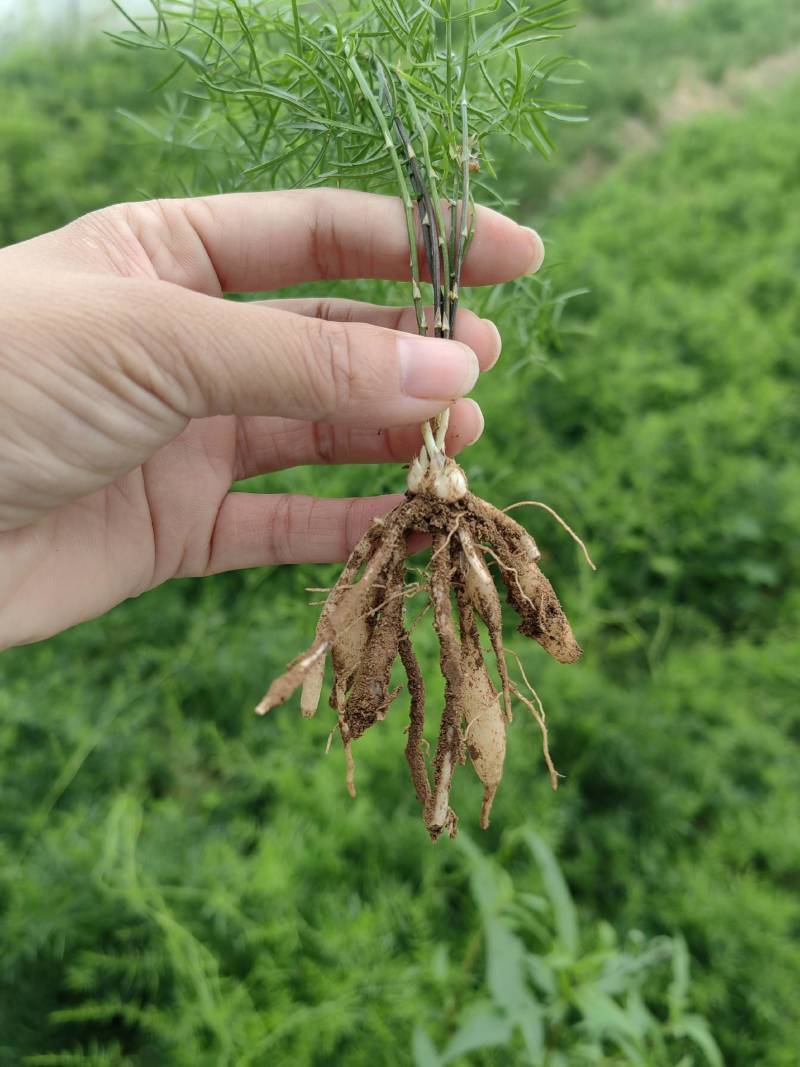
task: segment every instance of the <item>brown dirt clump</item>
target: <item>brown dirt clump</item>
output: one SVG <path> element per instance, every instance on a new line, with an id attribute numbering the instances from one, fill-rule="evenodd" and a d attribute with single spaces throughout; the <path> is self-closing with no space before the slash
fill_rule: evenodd
<path id="1" fill-rule="evenodd" d="M 485 790 L 480 823 L 488 827 L 491 806 L 502 776 L 512 695 L 529 708 L 542 729 L 545 757 L 555 789 L 556 777 L 547 746 L 547 734 L 540 702 L 522 672 L 530 697 L 510 680 L 503 641 L 501 602 L 486 557 L 497 564 L 510 603 L 520 617 L 520 632 L 537 640 L 558 662 L 573 663 L 582 653 L 552 586 L 537 564 L 541 554 L 529 533 L 506 513 L 468 492 L 463 473 L 454 461 L 443 457 L 410 473 L 408 498 L 388 515 L 375 521 L 355 548 L 322 610 L 314 641 L 271 686 L 256 710 L 261 714 L 283 703 L 301 686 L 303 715 L 313 715 L 320 699 L 325 663 L 330 652 L 334 677 L 330 699 L 345 750 L 348 790 L 355 796 L 353 743 L 384 717 L 401 689 L 391 687 L 391 671 L 398 656 L 406 674 L 411 709 L 405 756 L 427 830 L 434 840 L 444 831 L 455 837 L 458 819 L 449 802 L 455 768 L 469 758 Z M 432 550 L 423 588 L 428 592 L 445 684 L 444 701 L 434 756 L 428 769 L 425 735 L 425 687 L 405 619 L 405 601 L 421 584 L 406 585 L 406 537 L 415 530 L 432 536 Z M 477 621 L 486 627 L 501 688 L 496 689 L 484 657 Z"/>

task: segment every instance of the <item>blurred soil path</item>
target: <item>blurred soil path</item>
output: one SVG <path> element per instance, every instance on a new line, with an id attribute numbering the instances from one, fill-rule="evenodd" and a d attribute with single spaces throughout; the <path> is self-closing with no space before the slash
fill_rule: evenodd
<path id="1" fill-rule="evenodd" d="M 741 69 L 729 69 L 718 83 L 714 83 L 691 72 L 685 73 L 679 80 L 661 108 L 659 114 L 659 125 L 663 127 L 692 118 L 697 114 L 723 110 L 734 111 L 739 109 L 748 97 L 756 93 L 767 96 L 778 90 L 793 77 L 800 76 L 800 44 L 786 50 L 768 55 L 749 67 Z"/>
<path id="2" fill-rule="evenodd" d="M 800 79 L 800 45 L 794 45 L 787 49 L 767 55 L 748 67 L 728 69 L 720 80 L 711 81 L 689 66 L 681 74 L 659 108 L 654 121 L 633 117 L 625 118 L 619 125 L 616 136 L 623 149 L 623 158 L 656 148 L 672 125 L 691 120 L 702 114 L 725 111 L 734 113 L 757 93 L 767 99 L 794 78 Z M 559 181 L 558 201 L 563 202 L 576 192 L 595 182 L 619 164 L 619 158 L 609 159 L 590 147 L 578 160 L 563 173 Z"/>

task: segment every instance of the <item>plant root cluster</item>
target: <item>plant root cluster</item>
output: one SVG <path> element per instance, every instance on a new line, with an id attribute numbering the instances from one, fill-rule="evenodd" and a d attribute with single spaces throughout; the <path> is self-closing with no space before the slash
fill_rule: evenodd
<path id="1" fill-rule="evenodd" d="M 458 818 L 449 803 L 454 770 L 469 758 L 484 788 L 480 825 L 487 828 L 492 803 L 502 777 L 513 695 L 529 708 L 542 730 L 544 754 L 554 789 L 558 779 L 549 754 L 542 704 L 522 672 L 529 698 L 510 680 L 503 641 L 501 601 L 486 558 L 495 562 L 509 602 L 520 617 L 519 632 L 538 641 L 558 662 L 575 662 L 582 653 L 554 590 L 538 564 L 540 553 L 530 534 L 510 516 L 469 492 L 462 470 L 452 459 L 443 456 L 437 464 L 412 463 L 406 500 L 384 517 L 376 519 L 354 549 L 322 609 L 314 641 L 272 684 L 256 710 L 260 715 L 283 703 L 300 687 L 302 715 L 315 715 L 321 696 L 328 655 L 334 670 L 330 699 L 345 750 L 347 789 L 355 796 L 353 745 L 374 723 L 382 721 L 401 688 L 391 688 L 391 671 L 398 656 L 405 672 L 411 704 L 405 756 L 427 830 L 434 841 L 444 830 L 455 837 Z M 405 618 L 405 602 L 421 585 L 406 585 L 406 537 L 414 530 L 431 535 L 432 551 L 425 582 L 439 644 L 440 667 L 445 681 L 444 705 L 431 769 L 426 759 L 424 683 Z M 496 690 L 481 644 L 478 621 L 486 627 L 500 687 Z"/>

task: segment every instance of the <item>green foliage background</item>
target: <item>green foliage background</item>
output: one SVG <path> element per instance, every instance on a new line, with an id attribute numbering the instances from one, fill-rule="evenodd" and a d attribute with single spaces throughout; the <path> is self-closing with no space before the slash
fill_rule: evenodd
<path id="1" fill-rule="evenodd" d="M 797 367 L 800 363 L 799 83 L 760 83 L 711 114 L 670 121 L 673 87 L 687 77 L 729 87 L 731 75 L 789 47 L 798 19 L 793 5 L 776 0 L 660 5 L 595 0 L 569 44 L 594 66 L 582 93 L 597 113 L 592 123 L 566 135 L 557 165 L 508 159 L 523 216 L 545 232 L 550 265 L 535 331 L 503 293 L 488 298 L 507 339 L 503 362 L 478 388 L 488 432 L 466 459 L 473 487 L 500 505 L 531 496 L 554 504 L 589 540 L 600 571 L 584 571 L 570 542 L 536 512 L 527 517 L 588 652 L 578 667 L 563 669 L 520 641 L 513 643 L 548 706 L 555 760 L 567 777 L 556 796 L 546 787 L 535 726 L 518 715 L 491 830 L 480 839 L 464 817 L 465 843 L 428 845 L 403 764 L 402 708 L 358 745 L 359 798 L 346 797 L 338 751 L 322 758 L 329 722 L 301 723 L 289 709 L 258 722 L 248 713 L 269 678 L 305 643 L 314 621 L 301 589 L 328 583 L 326 568 L 267 570 L 171 584 L 42 645 L 6 652 L 0 666 L 0 1064 L 431 1064 L 464 1022 L 478 1018 L 499 1047 L 452 1058 L 457 1064 L 531 1064 L 525 1034 L 495 1013 L 522 988 L 496 966 L 523 945 L 535 1000 L 544 1008 L 548 1064 L 699 1064 L 714 1056 L 685 1031 L 705 1015 L 728 1064 L 794 1067 L 797 1061 L 797 989 L 800 984 L 800 711 L 798 707 L 800 510 Z M 0 241 L 17 241 L 103 203 L 159 190 L 156 150 L 112 116 L 115 106 L 146 113 L 156 68 L 93 42 L 87 50 L 22 48 L 0 60 Z M 262 484 L 332 495 L 397 488 L 396 469 L 287 472 Z M 550 842 L 572 890 L 580 931 L 577 944 L 564 924 L 570 898 L 554 879 L 540 839 Z M 455 801 L 462 814 L 478 811 L 479 789 L 463 772 Z M 549 296 L 585 286 L 560 317 Z M 680 930 L 692 958 L 691 987 L 686 986 Z M 631 113 L 649 133 L 630 142 Z"/>

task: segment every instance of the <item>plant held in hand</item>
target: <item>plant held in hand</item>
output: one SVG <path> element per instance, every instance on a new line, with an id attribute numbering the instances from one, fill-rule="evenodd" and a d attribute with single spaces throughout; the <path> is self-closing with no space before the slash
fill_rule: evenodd
<path id="1" fill-rule="evenodd" d="M 338 183 L 400 193 L 407 223 L 411 288 L 419 333 L 447 339 L 454 334 L 461 293 L 462 270 L 475 229 L 474 190 L 496 201 L 491 146 L 500 135 L 547 155 L 551 148 L 547 118 L 570 118 L 568 110 L 547 100 L 548 85 L 564 59 L 529 58 L 531 50 L 563 29 L 563 0 L 540 3 L 493 0 L 482 6 L 454 0 L 375 0 L 363 6 L 353 2 L 277 5 L 232 2 L 228 4 L 194 3 L 191 16 L 179 14 L 184 5 L 159 4 L 156 33 L 150 35 L 138 24 L 123 42 L 167 49 L 196 70 L 200 104 L 183 145 L 201 151 L 222 185 Z M 492 561 L 525 633 L 561 662 L 575 662 L 582 653 L 550 582 L 539 568 L 540 553 L 531 535 L 509 515 L 470 493 L 464 471 L 445 451 L 448 410 L 422 427 L 422 447 L 409 465 L 406 500 L 385 517 L 376 520 L 356 546 L 322 610 L 313 643 L 272 684 L 256 710 L 263 715 L 300 689 L 303 715 L 314 715 L 322 694 L 326 659 L 333 661 L 331 700 L 346 754 L 348 790 L 355 795 L 353 743 L 382 718 L 400 690 L 391 684 L 392 667 L 400 657 L 411 697 L 406 757 L 430 837 L 456 833 L 457 818 L 449 803 L 454 770 L 469 757 L 485 791 L 480 824 L 485 827 L 502 773 L 513 697 L 523 700 L 540 724 L 552 785 L 557 785 L 539 699 L 522 675 L 529 697 L 510 679 L 504 650 L 500 597 L 488 564 Z M 431 772 L 424 754 L 425 691 L 405 616 L 406 599 L 421 586 L 406 582 L 407 537 L 412 531 L 430 535 L 433 549 L 422 585 L 430 598 L 446 695 Z M 496 690 L 481 644 L 478 621 L 486 627 L 501 689 Z M 422 285 L 431 284 L 432 312 L 426 317 Z M 248 165 L 233 170 L 244 153 Z"/>

